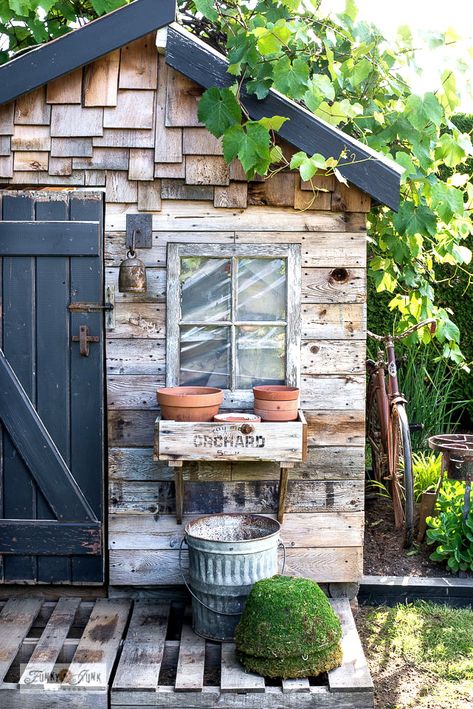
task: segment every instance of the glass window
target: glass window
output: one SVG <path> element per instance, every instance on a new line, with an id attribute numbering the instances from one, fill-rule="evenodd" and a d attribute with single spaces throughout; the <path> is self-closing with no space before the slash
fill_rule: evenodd
<path id="1" fill-rule="evenodd" d="M 291 331 L 293 339 L 298 337 L 298 328 L 294 322 L 289 328 L 288 318 L 299 312 L 300 300 L 300 247 L 295 245 L 256 246 L 246 245 L 236 246 L 212 245 L 170 244 L 168 263 L 168 340 L 167 382 L 171 384 L 215 386 L 225 389 L 251 392 L 254 385 L 286 383 L 288 370 L 293 377 L 298 368 L 298 363 L 287 363 L 287 332 Z M 291 279 L 291 289 L 288 288 L 288 275 L 292 270 L 296 277 Z M 293 359 L 298 347 L 290 348 Z"/>

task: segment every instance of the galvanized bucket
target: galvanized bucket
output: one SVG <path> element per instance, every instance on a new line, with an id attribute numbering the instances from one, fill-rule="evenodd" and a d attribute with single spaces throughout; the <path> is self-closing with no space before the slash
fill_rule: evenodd
<path id="1" fill-rule="evenodd" d="M 184 582 L 192 595 L 193 629 L 197 634 L 208 639 L 220 641 L 232 640 L 250 591 L 256 581 L 278 574 L 278 546 L 283 544 L 279 541 L 280 524 L 275 520 L 261 515 L 243 514 L 217 514 L 198 518 L 185 527 L 185 537 L 180 544 L 179 563 L 182 571 L 181 557 L 184 542 L 188 544 L 189 558 L 190 586 L 183 575 Z"/>

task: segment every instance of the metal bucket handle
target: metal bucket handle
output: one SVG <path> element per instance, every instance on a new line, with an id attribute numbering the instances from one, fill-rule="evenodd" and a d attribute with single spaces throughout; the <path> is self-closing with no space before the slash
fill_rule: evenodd
<path id="1" fill-rule="evenodd" d="M 213 608 L 204 603 L 192 590 L 185 577 L 182 566 L 182 552 L 183 544 L 187 542 L 185 537 L 183 537 L 180 543 L 179 550 L 179 557 L 178 557 L 180 573 L 185 586 L 193 598 L 206 609 L 216 614 L 226 616 L 236 616 L 241 615 L 241 611 L 235 612 L 230 612 L 220 611 Z M 280 538 L 278 542 L 278 548 L 283 548 L 283 562 L 281 572 L 281 576 L 284 572 L 286 563 L 286 547 L 283 541 Z"/>

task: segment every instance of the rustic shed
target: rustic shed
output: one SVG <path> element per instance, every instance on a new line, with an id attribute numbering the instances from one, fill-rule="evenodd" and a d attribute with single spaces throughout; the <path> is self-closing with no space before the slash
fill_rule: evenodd
<path id="1" fill-rule="evenodd" d="M 226 389 L 226 408 L 250 407 L 248 395 L 254 382 L 281 381 L 301 386 L 301 405 L 308 425 L 308 458 L 290 470 L 283 533 L 288 550 L 288 571 L 329 583 L 357 582 L 361 577 L 364 508 L 364 419 L 366 308 L 366 216 L 373 202 L 398 207 L 400 175 L 399 167 L 275 92 L 262 102 L 244 97 L 252 117 L 275 114 L 291 117 L 280 131 L 280 143 L 287 156 L 296 150 L 348 157 L 341 170 L 351 185 L 347 187 L 330 176 L 318 176 L 316 194 L 291 171 L 248 182 L 239 163 L 225 164 L 220 143 L 197 121 L 197 103 L 205 87 L 229 83 L 225 58 L 174 23 L 174 0 L 139 0 L 52 43 L 23 55 L 0 68 L 0 248 L 2 287 L 2 350 L 0 354 L 0 414 L 3 424 L 0 541 L 2 582 L 101 584 L 106 577 L 112 586 L 172 585 L 181 583 L 177 560 L 182 528 L 176 521 L 174 468 L 153 459 L 158 385 L 212 381 Z M 241 511 L 276 514 L 280 468 L 276 462 L 195 461 L 184 465 L 184 521 L 202 513 Z M 222 364 L 222 332 L 215 295 L 220 277 L 243 262 L 252 278 L 251 302 L 270 292 L 271 318 L 247 308 L 245 332 L 238 332 L 223 348 L 232 355 Z M 118 293 L 118 271 L 133 229 L 141 230 L 137 253 L 147 266 L 148 293 L 137 295 Z M 188 284 L 192 315 L 186 319 L 179 300 L 183 284 Z"/>

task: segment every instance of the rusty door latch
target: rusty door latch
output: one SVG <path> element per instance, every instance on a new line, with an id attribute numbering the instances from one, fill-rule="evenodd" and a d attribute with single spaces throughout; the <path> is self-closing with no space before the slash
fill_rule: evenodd
<path id="1" fill-rule="evenodd" d="M 72 339 L 73 342 L 79 342 L 80 346 L 80 356 L 84 357 L 88 357 L 90 352 L 89 343 L 99 343 L 101 339 L 97 336 L 91 336 L 89 328 L 87 325 L 81 325 L 79 331 L 80 332 L 79 336 L 73 336 Z"/>

